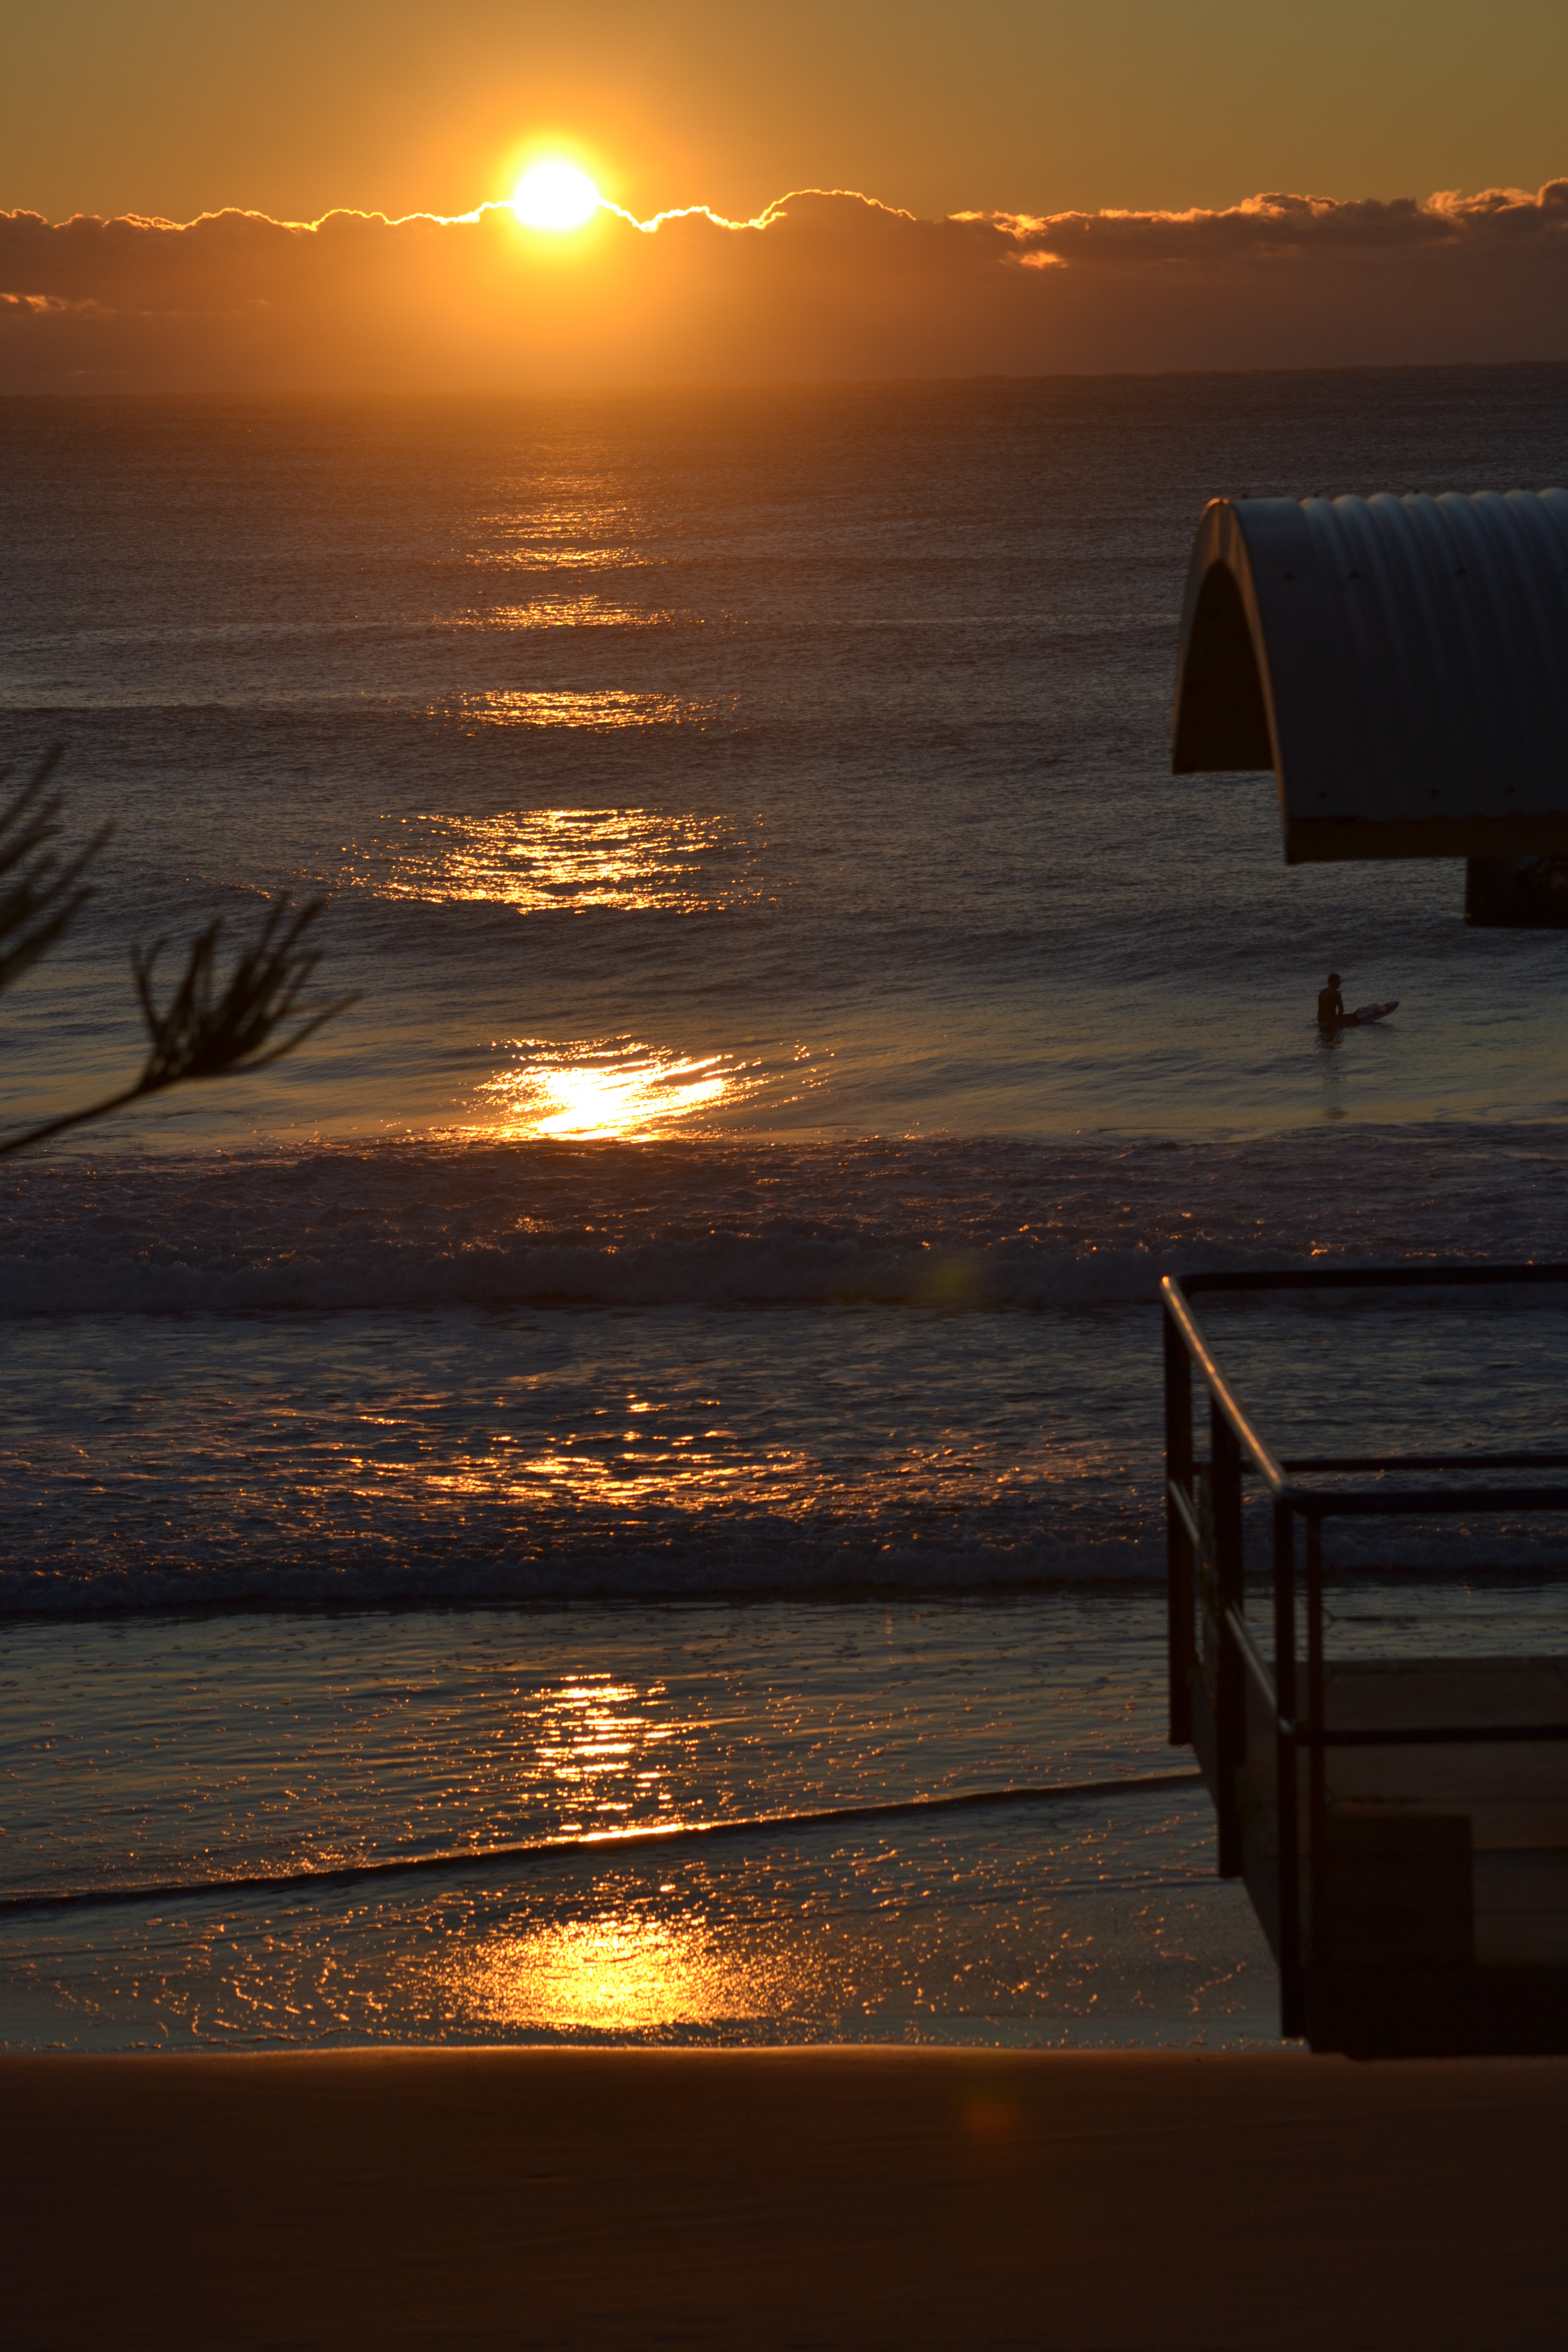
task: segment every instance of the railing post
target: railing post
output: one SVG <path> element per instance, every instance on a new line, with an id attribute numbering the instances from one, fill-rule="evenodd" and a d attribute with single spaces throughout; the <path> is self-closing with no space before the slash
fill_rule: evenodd
<path id="1" fill-rule="evenodd" d="M 1218 1403 L 1211 1400 L 1210 1480 L 1213 1506 L 1219 1633 L 1215 1696 L 1216 1810 L 1218 1836 L 1218 1875 L 1235 1877 L 1242 1872 L 1241 1817 L 1236 1780 L 1246 1756 L 1245 1667 L 1225 1615 L 1228 1608 L 1244 1612 L 1240 1456 L 1238 1442 Z"/>
<path id="2" fill-rule="evenodd" d="M 1276 1796 L 1278 1828 L 1278 1932 L 1282 2036 L 1298 2036 L 1305 2031 L 1305 1989 L 1301 1927 L 1298 1744 L 1293 1731 L 1298 1719 L 1295 1629 L 1295 1557 L 1294 1516 L 1289 1503 L 1278 1500 L 1274 1507 L 1274 1621 L 1277 1709 L 1276 1741 Z"/>
<path id="3" fill-rule="evenodd" d="M 1192 1368 L 1184 1340 L 1169 1311 L 1163 1312 L 1164 1352 L 1164 1413 L 1167 1550 L 1169 1743 L 1189 1745 L 1193 1733 L 1191 1681 L 1196 1656 L 1194 1636 L 1194 1562 L 1193 1543 L 1170 1491 L 1174 1484 L 1191 1498 L 1193 1491 Z"/>

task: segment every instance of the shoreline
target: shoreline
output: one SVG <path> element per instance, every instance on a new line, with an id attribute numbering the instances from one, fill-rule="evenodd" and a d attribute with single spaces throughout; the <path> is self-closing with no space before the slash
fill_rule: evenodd
<path id="1" fill-rule="evenodd" d="M 1561 2218 L 1568 2175 L 1568 2060 L 1448 2060 L 1366 2065 L 1297 2053 L 998 2053 L 871 2046 L 741 2052 L 556 2049 L 1 2057 L 12 2352 L 184 2347 L 854 2347 L 862 2352 L 1007 2344 L 1050 2352 L 1208 2352 L 1268 2344 L 1270 2352 L 1544 2352 L 1559 2339 L 1568 2271 Z"/>

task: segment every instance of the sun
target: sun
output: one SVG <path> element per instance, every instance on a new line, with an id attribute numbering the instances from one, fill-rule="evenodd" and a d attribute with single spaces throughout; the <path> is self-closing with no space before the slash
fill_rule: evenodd
<path id="1" fill-rule="evenodd" d="M 569 230 L 583 226 L 601 205 L 602 196 L 591 178 L 574 165 L 560 161 L 547 161 L 535 164 L 521 176 L 510 200 L 519 221 L 531 227 L 554 231 Z"/>

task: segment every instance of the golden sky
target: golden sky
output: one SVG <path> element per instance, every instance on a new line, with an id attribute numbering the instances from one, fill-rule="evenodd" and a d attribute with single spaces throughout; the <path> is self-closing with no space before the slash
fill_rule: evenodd
<path id="1" fill-rule="evenodd" d="M 468 0 L 255 5 L 59 0 L 8 14 L 0 38 L 0 390 L 422 390 L 1568 358 L 1568 7 L 1562 1 L 1315 0 L 1311 10 L 1219 0 L 1119 0 L 1116 7 L 976 0 L 964 12 L 913 0 L 743 11 L 696 0 L 570 10 Z M 502 200 L 541 156 L 574 159 L 609 204 L 562 236 L 525 229 Z"/>
<path id="2" fill-rule="evenodd" d="M 0 203 L 46 214 L 144 212 L 179 219 L 229 205 L 307 220 L 333 208 L 455 214 L 506 191 L 516 152 L 543 137 L 583 150 L 608 194 L 639 215 L 697 203 L 745 218 L 794 187 L 849 186 L 915 213 L 1218 206 L 1279 187 L 1343 199 L 1538 184 L 1568 168 L 1568 7 L 1551 0 L 804 0 L 773 10 L 715 0 L 594 0 L 593 6 L 542 6 L 539 0 L 54 0 L 5 9 L 0 47 Z"/>

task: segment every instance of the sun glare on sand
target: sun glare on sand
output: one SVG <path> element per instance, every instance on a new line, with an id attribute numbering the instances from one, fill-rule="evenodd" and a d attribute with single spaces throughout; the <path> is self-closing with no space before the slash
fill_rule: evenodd
<path id="1" fill-rule="evenodd" d="M 512 192 L 511 205 L 520 222 L 532 228 L 563 231 L 583 226 L 599 207 L 602 200 L 595 183 L 580 169 L 564 162 L 552 161 L 537 163 L 525 173 Z"/>

